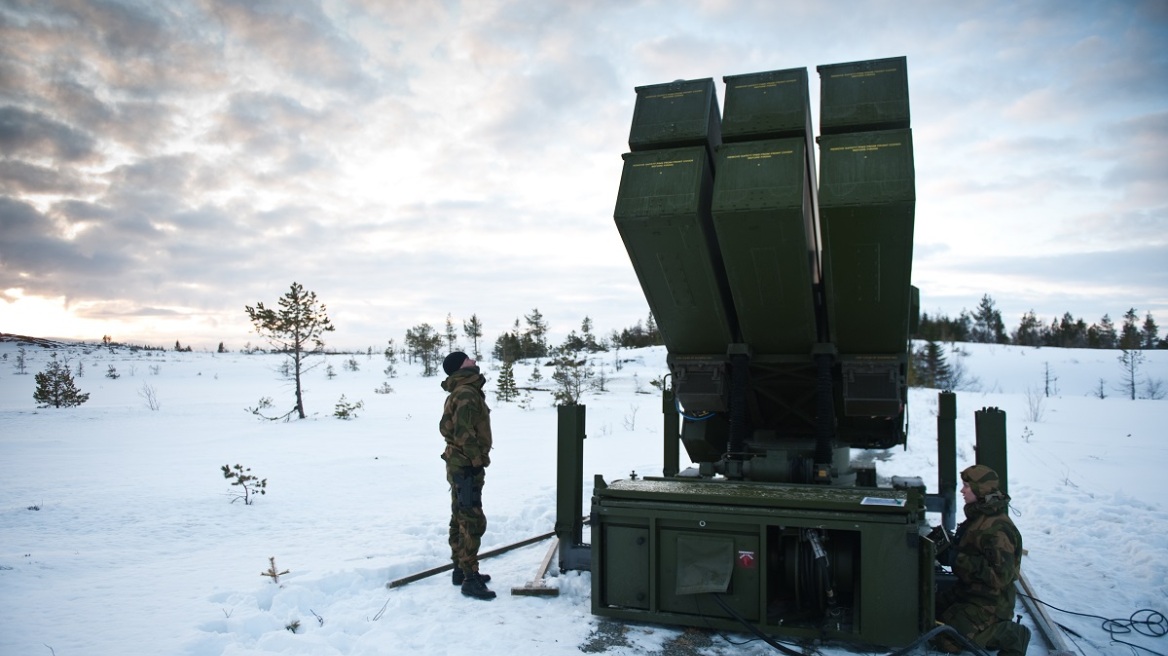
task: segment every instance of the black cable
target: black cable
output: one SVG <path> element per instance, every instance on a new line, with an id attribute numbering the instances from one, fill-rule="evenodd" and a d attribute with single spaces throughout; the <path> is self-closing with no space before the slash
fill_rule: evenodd
<path id="1" fill-rule="evenodd" d="M 905 656 L 940 634 L 947 634 L 959 642 L 967 650 L 978 656 L 990 656 L 990 655 L 951 626 L 942 624 L 917 638 L 914 642 L 888 655 L 891 656 Z M 777 642 L 757 628 L 728 605 L 717 593 L 711 594 L 719 606 L 738 621 L 752 633 L 769 645 L 789 656 L 805 656 L 800 652 L 795 651 Z"/>
<path id="2" fill-rule="evenodd" d="M 730 645 L 739 646 L 743 646 L 758 641 L 758 638 L 752 638 L 741 641 L 735 641 L 719 630 L 712 625 L 709 617 L 703 609 L 701 602 L 702 595 L 694 594 L 695 604 L 695 609 L 697 616 L 701 618 L 707 629 L 715 634 Z"/>
<path id="3" fill-rule="evenodd" d="M 913 642 L 897 651 L 890 654 L 887 656 L 904 656 L 923 645 L 930 640 L 939 635 L 943 634 L 947 634 L 959 642 L 969 651 L 979 656 L 991 656 L 973 642 L 950 625 L 941 624 L 930 631 L 920 636 Z"/>
<path id="4" fill-rule="evenodd" d="M 715 601 L 724 611 L 730 615 L 745 627 L 748 631 L 774 648 L 789 656 L 805 656 L 802 652 L 796 651 L 779 643 L 763 632 L 743 617 L 726 603 L 718 593 L 711 593 Z"/>
<path id="5" fill-rule="evenodd" d="M 1128 619 L 1111 619 L 1096 615 L 1066 610 L 1032 596 L 1019 592 L 1019 595 L 1057 611 L 1067 614 L 1102 620 L 1101 628 L 1109 635 L 1112 642 L 1121 644 L 1146 651 L 1157 656 L 1168 656 L 1164 654 L 1139 645 L 1118 639 L 1116 635 L 1135 633 L 1148 637 L 1158 638 L 1168 635 L 1168 618 L 1162 613 L 1153 609 L 1145 608 L 1133 612 Z M 1064 630 L 1069 630 L 1059 625 Z"/>

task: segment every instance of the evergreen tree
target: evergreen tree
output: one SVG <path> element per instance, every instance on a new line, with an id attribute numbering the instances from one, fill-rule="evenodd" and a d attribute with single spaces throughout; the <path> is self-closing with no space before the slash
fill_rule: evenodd
<path id="1" fill-rule="evenodd" d="M 438 369 L 437 364 L 441 362 L 443 358 L 441 351 L 443 339 L 429 323 L 423 323 L 407 330 L 405 341 L 406 348 L 412 360 L 416 358 L 421 360 L 423 365 L 423 375 L 428 377 L 436 374 Z"/>
<path id="2" fill-rule="evenodd" d="M 27 375 L 26 364 L 26 350 L 24 346 L 20 344 L 14 366 L 18 375 Z"/>
<path id="3" fill-rule="evenodd" d="M 586 359 L 578 361 L 568 357 L 561 356 L 556 362 L 556 367 L 552 377 L 556 385 L 553 395 L 557 405 L 577 405 L 584 391 L 588 387 L 595 372 Z"/>
<path id="4" fill-rule="evenodd" d="M 512 362 L 505 362 L 501 369 L 497 384 L 496 399 L 501 402 L 510 402 L 517 398 L 520 394 L 515 380 Z"/>
<path id="5" fill-rule="evenodd" d="M 444 338 L 446 343 L 446 352 L 453 352 L 458 349 L 456 344 L 457 334 L 451 315 L 448 313 L 445 324 L 445 334 Z"/>
<path id="6" fill-rule="evenodd" d="M 539 358 L 546 357 L 549 353 L 547 339 L 548 324 L 537 308 L 533 308 L 532 314 L 524 316 L 528 329 L 523 333 L 521 345 L 523 358 Z"/>
<path id="7" fill-rule="evenodd" d="M 472 314 L 471 318 L 463 322 L 463 327 L 464 335 L 472 341 L 472 351 L 475 359 L 481 359 L 479 341 L 483 335 L 483 328 L 481 323 L 476 314 Z"/>
<path id="8" fill-rule="evenodd" d="M 318 301 L 314 292 L 307 292 L 299 283 L 293 282 L 288 292 L 278 300 L 279 310 L 266 308 L 262 302 L 244 307 L 257 333 L 265 338 L 279 351 L 286 353 L 291 359 L 290 375 L 295 383 L 295 411 L 301 419 L 306 418 L 301 380 L 303 373 L 311 369 L 307 364 L 307 357 L 324 353 L 323 334 L 336 330 L 328 317 L 326 307 Z"/>
<path id="9" fill-rule="evenodd" d="M 89 399 L 89 393 L 82 393 L 76 388 L 74 380 L 69 370 L 67 363 L 63 364 L 58 362 L 54 353 L 50 362 L 44 371 L 35 375 L 36 388 L 33 395 L 34 400 L 39 403 L 38 407 L 71 407 L 81 405 Z"/>
<path id="10" fill-rule="evenodd" d="M 612 344 L 627 348 L 640 348 L 662 344 L 662 336 L 657 330 L 650 313 L 649 318 L 651 325 L 647 330 L 639 319 L 634 326 L 622 330 L 619 334 L 614 330 L 611 339 Z"/>
<path id="11" fill-rule="evenodd" d="M 1138 383 L 1139 368 L 1143 364 L 1145 357 L 1141 351 L 1137 350 L 1121 349 L 1121 355 L 1118 359 L 1123 369 L 1123 381 L 1120 388 L 1131 400 L 1135 400 Z"/>
<path id="12" fill-rule="evenodd" d="M 977 309 L 973 314 L 973 330 L 971 336 L 975 342 L 988 343 L 1007 343 L 1004 324 L 999 310 L 996 309 L 994 300 L 987 294 L 982 297 Z"/>
<path id="13" fill-rule="evenodd" d="M 1087 345 L 1090 348 L 1109 349 L 1115 348 L 1117 341 L 1117 333 L 1114 325 L 1108 314 L 1105 314 L 1098 324 L 1093 324 L 1087 331 Z"/>
<path id="14" fill-rule="evenodd" d="M 968 313 L 964 311 L 954 320 L 943 314 L 931 316 L 926 313 L 922 313 L 918 322 L 918 330 L 912 337 L 916 339 L 948 342 L 969 341 L 972 321 Z"/>
<path id="15" fill-rule="evenodd" d="M 1143 340 L 1143 336 L 1140 329 L 1137 325 L 1138 319 L 1138 315 L 1135 308 L 1130 308 L 1124 315 L 1124 320 L 1119 337 L 1119 347 L 1122 349 L 1139 349 Z"/>
<path id="16" fill-rule="evenodd" d="M 1152 314 L 1149 311 L 1146 315 L 1141 332 L 1142 345 L 1144 349 L 1153 349 L 1158 347 L 1158 327 L 1153 318 Z"/>
<path id="17" fill-rule="evenodd" d="M 387 364 L 384 372 L 387 377 L 392 378 L 396 376 L 396 369 L 398 350 L 393 339 L 389 339 L 386 347 L 383 353 Z"/>
<path id="18" fill-rule="evenodd" d="M 923 346 L 914 353 L 913 364 L 915 383 L 920 386 L 937 389 L 952 389 L 953 375 L 942 347 L 936 341 L 928 340 Z"/>
<path id="19" fill-rule="evenodd" d="M 1088 344 L 1088 328 L 1084 320 L 1080 319 L 1075 319 L 1069 312 L 1065 312 L 1058 325 L 1057 339 L 1053 345 L 1068 348 L 1085 348 Z"/>
<path id="20" fill-rule="evenodd" d="M 1017 329 L 1014 332 L 1012 342 L 1017 345 L 1028 346 L 1038 346 L 1042 344 L 1042 335 L 1044 328 L 1032 309 L 1024 314 Z"/>
<path id="21" fill-rule="evenodd" d="M 586 316 L 582 322 L 581 327 L 581 333 L 577 335 L 576 331 L 572 331 L 565 340 L 559 349 L 561 354 L 577 354 L 583 351 L 594 353 L 605 349 L 596 341 L 592 331 L 592 322 L 590 318 Z"/>
<path id="22" fill-rule="evenodd" d="M 493 357 L 497 360 L 504 362 L 513 362 L 523 357 L 521 353 L 521 341 L 519 333 L 519 322 L 516 318 L 514 329 L 510 332 L 506 332 L 502 334 L 497 338 L 493 352 Z"/>
<path id="23" fill-rule="evenodd" d="M 646 320 L 646 332 L 650 341 L 650 345 L 663 345 L 663 337 L 660 332 L 654 316 L 650 310 Z"/>

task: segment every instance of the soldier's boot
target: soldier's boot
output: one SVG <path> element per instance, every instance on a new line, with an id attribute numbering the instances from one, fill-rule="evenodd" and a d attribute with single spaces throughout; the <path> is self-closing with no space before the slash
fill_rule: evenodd
<path id="1" fill-rule="evenodd" d="M 466 577 L 464 573 L 457 565 L 452 571 L 452 584 L 461 586 Z M 481 578 L 484 583 L 489 582 L 492 577 L 488 574 L 481 574 L 477 575 Z"/>
<path id="2" fill-rule="evenodd" d="M 1021 623 L 1005 621 L 991 627 L 992 634 L 985 644 L 988 649 L 999 649 L 999 656 L 1025 656 L 1031 636 L 1030 630 Z"/>
<path id="3" fill-rule="evenodd" d="M 485 600 L 490 600 L 496 598 L 496 593 L 487 588 L 481 574 L 475 573 L 470 573 L 465 575 L 465 579 L 461 586 L 461 593 L 465 596 Z"/>

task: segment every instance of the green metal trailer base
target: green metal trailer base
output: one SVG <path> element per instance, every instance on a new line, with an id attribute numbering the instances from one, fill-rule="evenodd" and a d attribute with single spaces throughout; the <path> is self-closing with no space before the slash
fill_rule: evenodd
<path id="1" fill-rule="evenodd" d="M 933 546 L 919 530 L 925 509 L 917 490 L 781 484 L 723 480 L 673 478 L 615 481 L 608 485 L 598 478 L 592 502 L 592 613 L 617 619 L 736 630 L 743 627 L 714 600 L 715 593 L 739 615 L 769 634 L 791 638 L 838 640 L 896 647 L 908 644 L 933 624 Z"/>

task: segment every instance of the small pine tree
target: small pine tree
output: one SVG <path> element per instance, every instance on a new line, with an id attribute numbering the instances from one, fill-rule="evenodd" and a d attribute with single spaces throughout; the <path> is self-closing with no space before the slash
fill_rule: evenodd
<path id="1" fill-rule="evenodd" d="M 15 364 L 14 366 L 18 375 L 27 375 L 26 364 L 26 348 L 22 345 L 19 346 Z"/>
<path id="2" fill-rule="evenodd" d="M 339 419 L 345 420 L 349 420 L 357 418 L 357 411 L 363 408 L 363 401 L 359 401 L 355 403 L 351 403 L 347 401 L 346 397 L 343 393 L 334 409 L 334 416 Z"/>
<path id="3" fill-rule="evenodd" d="M 505 362 L 501 370 L 497 384 L 496 399 L 501 402 L 510 402 L 519 397 L 519 391 L 516 385 L 512 362 Z"/>
<path id="4" fill-rule="evenodd" d="M 33 396 L 42 408 L 51 407 L 69 407 L 81 405 L 89 399 L 89 393 L 82 393 L 76 388 L 74 380 L 67 365 L 62 365 L 56 358 L 55 353 L 45 371 L 35 375 L 36 389 Z"/>
<path id="5" fill-rule="evenodd" d="M 954 376 L 941 346 L 935 340 L 927 340 L 925 344 L 914 352 L 912 360 L 912 384 L 916 386 L 939 389 L 952 389 L 952 385 Z"/>
<path id="6" fill-rule="evenodd" d="M 1127 349 L 1121 349 L 1121 356 L 1117 359 L 1121 365 L 1123 370 L 1123 378 L 1119 389 L 1133 401 L 1137 398 L 1137 390 L 1139 379 L 1139 372 L 1140 368 L 1145 361 L 1145 357 L 1141 351 L 1133 349 Z"/>
<path id="7" fill-rule="evenodd" d="M 231 485 L 239 487 L 243 490 L 242 494 L 232 494 L 232 503 L 239 499 L 243 500 L 246 505 L 252 505 L 257 494 L 266 495 L 267 479 L 260 479 L 254 475 L 250 474 L 251 468 L 245 468 L 238 464 L 233 467 L 225 464 L 221 468 L 224 478 L 232 481 Z"/>
<path id="8" fill-rule="evenodd" d="M 561 357 L 556 362 L 556 369 L 551 377 L 557 386 L 553 393 L 557 405 L 565 406 L 578 405 L 583 392 L 589 387 L 595 372 L 587 360 L 576 361 L 566 357 Z"/>

